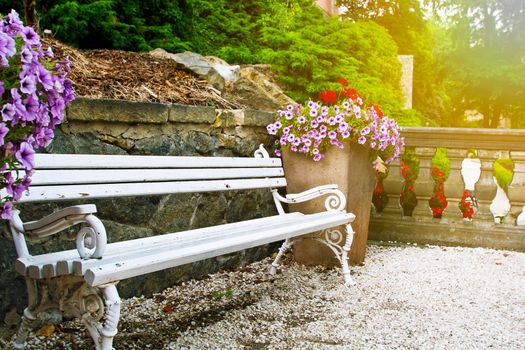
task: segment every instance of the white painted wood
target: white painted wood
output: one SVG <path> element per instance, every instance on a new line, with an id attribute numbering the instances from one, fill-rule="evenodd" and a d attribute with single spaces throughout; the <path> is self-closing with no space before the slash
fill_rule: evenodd
<path id="1" fill-rule="evenodd" d="M 110 183 L 145 182 L 157 181 L 161 182 L 187 180 L 203 180 L 226 179 L 254 178 L 277 177 L 284 177 L 284 169 L 275 167 L 276 168 L 225 168 L 195 169 L 110 169 L 54 170 L 36 170 L 32 177 L 31 186 L 54 185 L 87 184 Z"/>
<path id="2" fill-rule="evenodd" d="M 106 260 L 112 257 L 136 251 L 140 252 L 150 247 L 155 247 L 161 245 L 165 245 L 168 241 L 172 244 L 178 244 L 184 241 L 190 241 L 207 239 L 221 233 L 226 234 L 231 234 L 249 230 L 253 227 L 267 226 L 272 223 L 279 225 L 284 225 L 304 215 L 300 213 L 291 213 L 284 215 L 261 218 L 235 223 L 197 229 L 186 231 L 154 236 L 112 243 L 107 245 L 107 249 L 103 259 Z M 18 259 L 15 267 L 20 274 L 25 275 L 27 270 L 30 266 L 35 266 L 40 269 L 47 264 L 58 261 L 57 270 L 57 275 L 61 275 L 73 273 L 73 261 L 80 261 L 79 255 L 77 249 L 70 249 L 72 250 L 62 251 L 27 257 Z M 83 260 L 83 263 L 87 266 L 92 266 L 89 264 L 99 261 L 98 259 Z M 40 278 L 40 274 L 33 272 L 32 278 Z M 76 275 L 83 275 L 85 271 L 77 271 Z"/>
<path id="3" fill-rule="evenodd" d="M 257 229 L 252 230 L 243 234 L 211 241 L 206 241 L 201 244 L 193 245 L 178 250 L 176 255 L 173 250 L 163 251 L 154 255 L 144 255 L 118 263 L 110 263 L 89 269 L 84 276 L 86 281 L 90 286 L 95 286 L 173 267 L 253 247 L 313 232 L 348 223 L 350 215 L 343 212 L 332 211 L 332 215 L 326 215 L 316 220 L 311 215 L 312 220 L 281 226 L 275 229 L 266 231 Z"/>
<path id="4" fill-rule="evenodd" d="M 51 186 L 36 186 L 30 188 L 30 192 L 25 194 L 20 200 L 20 202 L 53 201 L 79 199 L 136 196 L 159 195 L 165 194 L 180 193 L 208 192 L 232 190 L 264 188 L 281 187 L 287 186 L 285 178 L 265 178 L 263 179 L 243 179 L 199 181 L 170 182 L 136 183 L 85 185 Z"/>
<path id="5" fill-rule="evenodd" d="M 200 230 L 200 235 L 193 230 L 166 235 L 155 236 L 111 244 L 106 255 L 100 260 L 85 260 L 75 259 L 73 263 L 73 271 L 75 275 L 81 276 L 85 275 L 86 271 L 101 264 L 117 263 L 125 259 L 138 258 L 157 254 L 162 251 L 178 252 L 182 248 L 207 242 L 211 242 L 218 241 L 227 237 L 241 236 L 255 231 L 256 229 L 268 231 L 277 229 L 283 226 L 291 225 L 306 219 L 304 215 L 297 213 L 299 215 L 275 216 L 271 217 L 273 220 L 266 220 L 255 223 L 251 220 L 242 222 L 242 225 L 232 224 L 221 225 Z"/>
<path id="6" fill-rule="evenodd" d="M 110 155 L 71 154 L 36 154 L 34 169 L 91 169 L 95 168 L 104 169 L 112 169 L 119 168 L 128 169 L 181 168 L 221 168 L 244 167 L 282 167 L 282 162 L 280 158 L 259 158 L 237 157 L 208 157 L 164 156 Z"/>
<path id="7" fill-rule="evenodd" d="M 40 229 L 64 218 L 70 216 L 83 216 L 97 212 L 95 205 L 91 204 L 85 205 L 80 205 L 64 208 L 58 211 L 48 215 L 41 219 L 36 221 L 27 222 L 23 224 L 24 232 L 32 231 Z"/>

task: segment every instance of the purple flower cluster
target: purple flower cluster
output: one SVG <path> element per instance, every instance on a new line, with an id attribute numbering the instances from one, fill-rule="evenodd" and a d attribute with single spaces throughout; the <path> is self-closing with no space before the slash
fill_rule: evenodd
<path id="1" fill-rule="evenodd" d="M 329 145 L 344 149 L 344 141 L 351 141 L 367 146 L 384 159 L 387 164 L 399 157 L 404 146 L 404 140 L 400 135 L 399 127 L 396 121 L 387 117 L 380 117 L 374 108 L 362 109 L 358 103 L 348 99 L 340 105 L 325 106 L 311 100 L 304 106 L 299 104 L 295 105 L 288 105 L 285 110 L 279 110 L 275 122 L 266 126 L 269 134 L 279 136 L 275 143 L 282 149 L 289 149 L 294 152 L 304 153 L 312 157 L 314 161 L 319 161 L 325 156 L 324 152 Z M 277 150 L 275 155 L 280 156 L 282 151 Z"/>
<path id="2" fill-rule="evenodd" d="M 36 149 L 47 146 L 54 137 L 54 128 L 62 122 L 66 105 L 74 99 L 72 84 L 66 77 L 70 70 L 69 60 L 58 62 L 53 60 L 53 53 L 50 47 L 44 51 L 38 34 L 30 27 L 23 25 L 14 9 L 9 15 L 0 20 L 0 70 L 3 81 L 0 81 L 0 95 L 2 99 L 0 129 L 0 151 L 2 155 L 0 166 L 0 180 L 1 198 L 0 217 L 7 220 L 12 217 L 13 201 L 18 201 L 28 188 L 34 164 L 34 154 Z"/>

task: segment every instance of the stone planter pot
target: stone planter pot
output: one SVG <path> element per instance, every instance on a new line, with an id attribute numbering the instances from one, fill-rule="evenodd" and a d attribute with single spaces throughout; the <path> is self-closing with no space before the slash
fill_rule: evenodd
<path id="1" fill-rule="evenodd" d="M 413 212 L 416 206 L 416 204 L 408 203 L 404 203 L 401 205 L 403 216 L 409 216 L 409 217 L 413 216 Z"/>
<path id="2" fill-rule="evenodd" d="M 319 162 L 314 162 L 311 158 L 304 155 L 286 150 L 283 151 L 283 164 L 287 181 L 287 193 L 298 193 L 320 185 L 337 184 L 342 192 L 347 196 L 347 211 L 355 214 L 356 218 L 352 225 L 355 233 L 348 263 L 355 265 L 362 264 L 364 260 L 368 233 L 368 227 L 371 209 L 372 196 L 375 184 L 375 174 L 371 164 L 370 155 L 370 150 L 362 146 L 353 143 L 345 145 L 344 150 L 333 146 L 325 153 L 326 157 Z M 296 261 L 302 264 L 332 266 L 338 264 L 331 250 L 319 242 L 307 239 L 296 243 L 293 250 Z M 313 213 L 325 210 L 324 203 L 325 198 L 323 197 L 308 202 L 290 205 L 290 211 L 300 211 L 306 213 Z M 340 232 L 344 232 L 342 226 Z"/>

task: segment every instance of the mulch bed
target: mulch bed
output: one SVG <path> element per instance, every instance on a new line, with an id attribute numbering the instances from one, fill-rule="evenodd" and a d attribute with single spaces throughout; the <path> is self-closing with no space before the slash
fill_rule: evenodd
<path id="1" fill-rule="evenodd" d="M 238 105 L 221 97 L 220 92 L 205 81 L 201 80 L 190 72 L 182 69 L 172 60 L 153 57 L 146 53 L 140 53 L 115 50 L 79 50 L 68 46 L 52 38 L 43 38 L 44 47 L 52 46 L 56 58 L 69 56 L 72 70 L 69 77 L 72 81 L 77 96 L 99 98 L 122 99 L 136 101 L 145 101 L 167 103 L 177 103 L 191 105 L 212 105 L 222 108 L 239 108 Z"/>

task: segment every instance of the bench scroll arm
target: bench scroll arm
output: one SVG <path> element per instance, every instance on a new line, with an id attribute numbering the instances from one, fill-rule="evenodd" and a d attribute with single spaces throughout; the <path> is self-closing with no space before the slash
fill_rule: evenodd
<path id="1" fill-rule="evenodd" d="M 18 235 L 26 235 L 32 237 L 45 237 L 53 235 L 79 223 L 87 223 L 87 226 L 81 228 L 76 237 L 76 245 L 79 255 L 82 259 L 97 258 L 102 258 L 107 242 L 107 237 L 105 228 L 101 220 L 94 215 L 97 211 L 96 206 L 92 204 L 80 205 L 64 208 L 41 219 L 36 221 L 28 222 L 22 224 L 17 214 L 18 220 L 13 221 L 12 228 L 13 236 Z M 24 255 L 29 254 L 25 250 Z"/>
<path id="2" fill-rule="evenodd" d="M 272 192 L 279 214 L 284 214 L 281 203 L 289 203 L 287 204 L 299 203 L 314 199 L 325 195 L 329 195 L 325 201 L 325 207 L 327 211 L 343 211 L 346 207 L 346 196 L 338 188 L 337 184 L 331 184 L 327 185 L 319 186 L 297 194 L 288 194 L 284 197 L 280 195 L 276 189 L 272 189 Z"/>

